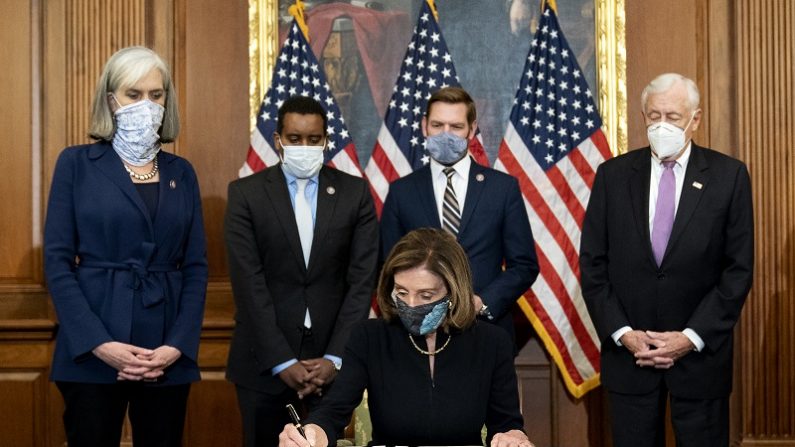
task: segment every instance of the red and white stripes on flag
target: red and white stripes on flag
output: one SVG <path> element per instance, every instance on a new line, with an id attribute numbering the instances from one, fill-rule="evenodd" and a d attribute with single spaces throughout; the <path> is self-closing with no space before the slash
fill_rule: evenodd
<path id="1" fill-rule="evenodd" d="M 599 384 L 600 360 L 600 343 L 583 300 L 579 278 L 579 247 L 582 224 L 597 166 L 612 156 L 601 128 L 602 123 L 586 81 L 560 29 L 554 8 L 545 3 L 541 20 L 533 39 L 495 167 L 518 178 L 535 240 L 540 269 L 539 278 L 518 302 L 559 368 L 570 393 L 578 398 Z"/>
<path id="2" fill-rule="evenodd" d="M 380 213 L 391 182 L 412 172 L 428 163 L 430 158 L 424 146 L 425 142 L 421 129 L 421 120 L 424 115 L 429 97 L 436 91 L 444 87 L 460 85 L 453 63 L 437 21 L 434 10 L 429 1 L 424 1 L 396 83 L 370 159 L 365 169 L 365 174 L 370 182 L 377 212 Z M 469 143 L 469 152 L 478 163 L 488 167 L 489 163 L 479 135 Z"/>
<path id="3" fill-rule="evenodd" d="M 328 138 L 325 159 L 326 164 L 352 175 L 361 177 L 362 173 L 356 150 L 346 127 L 339 108 L 333 96 L 324 74 L 301 29 L 294 20 L 277 59 L 272 78 L 271 85 L 264 98 L 257 117 L 256 126 L 251 136 L 251 141 L 245 162 L 238 173 L 240 177 L 247 176 L 279 162 L 279 157 L 271 142 L 271 137 L 276 129 L 278 109 L 288 97 L 299 95 L 312 97 L 321 103 L 325 110 L 328 121 L 327 130 Z"/>

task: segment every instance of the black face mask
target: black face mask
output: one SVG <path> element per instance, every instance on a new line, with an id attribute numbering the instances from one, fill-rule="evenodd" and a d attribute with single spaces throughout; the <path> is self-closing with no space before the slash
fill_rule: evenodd
<path id="1" fill-rule="evenodd" d="M 410 306 L 399 298 L 394 295 L 392 297 L 396 305 L 399 316 L 403 324 L 410 334 L 417 336 L 423 336 L 435 331 L 443 322 L 451 305 L 449 295 L 438 301 L 413 307 Z"/>

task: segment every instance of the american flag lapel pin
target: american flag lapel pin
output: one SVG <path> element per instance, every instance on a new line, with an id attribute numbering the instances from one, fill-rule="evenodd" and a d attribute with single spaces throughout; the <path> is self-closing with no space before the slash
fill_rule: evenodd
<path id="1" fill-rule="evenodd" d="M 697 189 L 701 190 L 703 187 L 703 186 L 700 182 L 696 181 L 694 181 L 692 185 L 694 187 Z"/>

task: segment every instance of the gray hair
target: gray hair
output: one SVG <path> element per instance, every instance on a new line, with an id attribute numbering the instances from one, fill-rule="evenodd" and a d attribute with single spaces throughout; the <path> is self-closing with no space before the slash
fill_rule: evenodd
<path id="1" fill-rule="evenodd" d="M 642 110 L 646 110 L 647 99 L 649 94 L 653 94 L 662 93 L 672 88 L 676 83 L 680 82 L 684 83 L 688 96 L 688 100 L 691 112 L 697 110 L 700 103 L 700 93 L 694 81 L 684 76 L 677 73 L 666 73 L 658 76 L 647 85 L 642 92 L 641 96 Z"/>
<path id="2" fill-rule="evenodd" d="M 116 130 L 115 122 L 108 99 L 108 94 L 117 90 L 131 87 L 154 69 L 160 70 L 163 80 L 163 87 L 165 91 L 165 111 L 162 125 L 159 131 L 160 137 L 160 142 L 166 143 L 174 141 L 178 134 L 179 128 L 178 110 L 175 92 L 168 68 L 163 59 L 150 49 L 139 46 L 134 46 L 121 49 L 112 55 L 106 63 L 96 86 L 88 133 L 93 139 L 111 141 Z"/>

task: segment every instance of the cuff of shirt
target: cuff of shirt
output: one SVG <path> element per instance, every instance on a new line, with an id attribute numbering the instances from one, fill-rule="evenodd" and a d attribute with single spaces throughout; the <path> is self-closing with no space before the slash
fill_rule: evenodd
<path id="1" fill-rule="evenodd" d="M 693 344 L 696 352 L 700 352 L 705 346 L 705 344 L 701 337 L 693 330 L 689 328 L 685 328 L 682 332 Z"/>
<path id="2" fill-rule="evenodd" d="M 298 362 L 298 360 L 296 359 L 291 359 L 272 368 L 272 375 L 275 376 L 286 369 Z"/>
<path id="3" fill-rule="evenodd" d="M 628 326 L 624 326 L 616 331 L 611 335 L 611 337 L 618 346 L 623 346 L 621 342 L 620 341 L 621 337 L 628 332 L 632 331 L 632 328 Z"/>
<path id="4" fill-rule="evenodd" d="M 327 354 L 323 357 L 331 361 L 336 365 L 342 365 L 342 360 L 340 357 L 328 354 Z"/>

